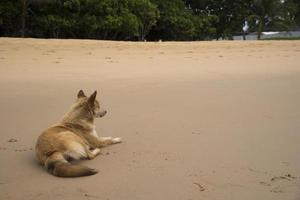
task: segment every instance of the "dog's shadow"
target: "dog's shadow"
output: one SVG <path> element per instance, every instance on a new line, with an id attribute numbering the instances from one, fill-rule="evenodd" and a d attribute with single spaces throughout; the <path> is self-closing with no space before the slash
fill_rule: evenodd
<path id="1" fill-rule="evenodd" d="M 38 173 L 45 173 L 45 169 L 44 166 L 39 163 L 36 158 L 34 152 L 30 152 L 32 153 L 28 154 L 24 157 L 24 161 L 28 167 L 30 167 L 32 170 L 37 172 Z"/>

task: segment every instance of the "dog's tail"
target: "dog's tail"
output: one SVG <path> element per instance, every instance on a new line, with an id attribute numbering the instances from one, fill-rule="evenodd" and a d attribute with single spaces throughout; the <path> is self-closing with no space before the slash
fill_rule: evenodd
<path id="1" fill-rule="evenodd" d="M 45 163 L 45 166 L 48 171 L 52 174 L 59 177 L 77 177 L 94 175 L 94 174 L 98 173 L 98 171 L 94 169 L 89 168 L 84 166 L 79 165 L 70 163 L 63 157 L 62 153 L 58 152 L 54 152 L 48 157 Z"/>

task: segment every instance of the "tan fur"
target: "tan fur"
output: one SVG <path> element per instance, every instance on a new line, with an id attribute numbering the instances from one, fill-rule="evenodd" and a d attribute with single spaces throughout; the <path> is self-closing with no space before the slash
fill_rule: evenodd
<path id="1" fill-rule="evenodd" d="M 96 99 L 96 91 L 89 97 L 85 96 L 84 92 L 80 90 L 77 96 L 77 100 L 72 106 L 69 112 L 67 112 L 61 121 L 44 131 L 39 137 L 36 144 L 36 156 L 38 161 L 43 165 L 44 165 L 49 172 L 56 176 L 65 177 L 74 177 L 92 175 L 98 172 L 93 169 L 79 165 L 70 163 L 71 160 L 92 159 L 100 153 L 100 148 L 109 145 L 121 142 L 121 138 L 104 137 L 102 138 L 98 136 L 95 129 L 94 120 L 97 117 L 103 117 L 106 113 L 106 111 L 100 111 L 100 107 L 99 103 Z"/>

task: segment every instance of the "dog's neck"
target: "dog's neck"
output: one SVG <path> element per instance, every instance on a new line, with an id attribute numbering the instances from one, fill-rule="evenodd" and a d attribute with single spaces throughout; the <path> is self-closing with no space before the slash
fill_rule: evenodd
<path id="1" fill-rule="evenodd" d="M 93 116 L 92 118 L 89 113 L 84 113 L 77 110 L 75 110 L 71 109 L 70 111 L 66 113 L 60 122 L 60 124 L 70 126 L 70 125 L 75 126 L 79 126 L 86 130 L 87 131 L 91 132 L 94 131 L 95 127 L 94 120 Z"/>

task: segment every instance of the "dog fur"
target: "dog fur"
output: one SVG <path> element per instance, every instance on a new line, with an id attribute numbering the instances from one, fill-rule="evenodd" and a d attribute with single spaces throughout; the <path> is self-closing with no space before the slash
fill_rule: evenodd
<path id="1" fill-rule="evenodd" d="M 92 175 L 97 173 L 97 170 L 69 162 L 73 160 L 88 159 L 94 159 L 100 152 L 100 148 L 109 145 L 119 143 L 121 142 L 121 138 L 104 137 L 99 137 L 95 129 L 94 118 L 103 117 L 106 113 L 106 111 L 101 111 L 99 102 L 96 100 L 97 90 L 91 96 L 87 97 L 81 89 L 77 94 L 77 98 L 75 102 L 71 107 L 70 111 L 66 113 L 60 122 L 45 130 L 39 137 L 36 144 L 36 156 L 38 161 L 52 174 L 59 177 L 76 177 Z"/>

